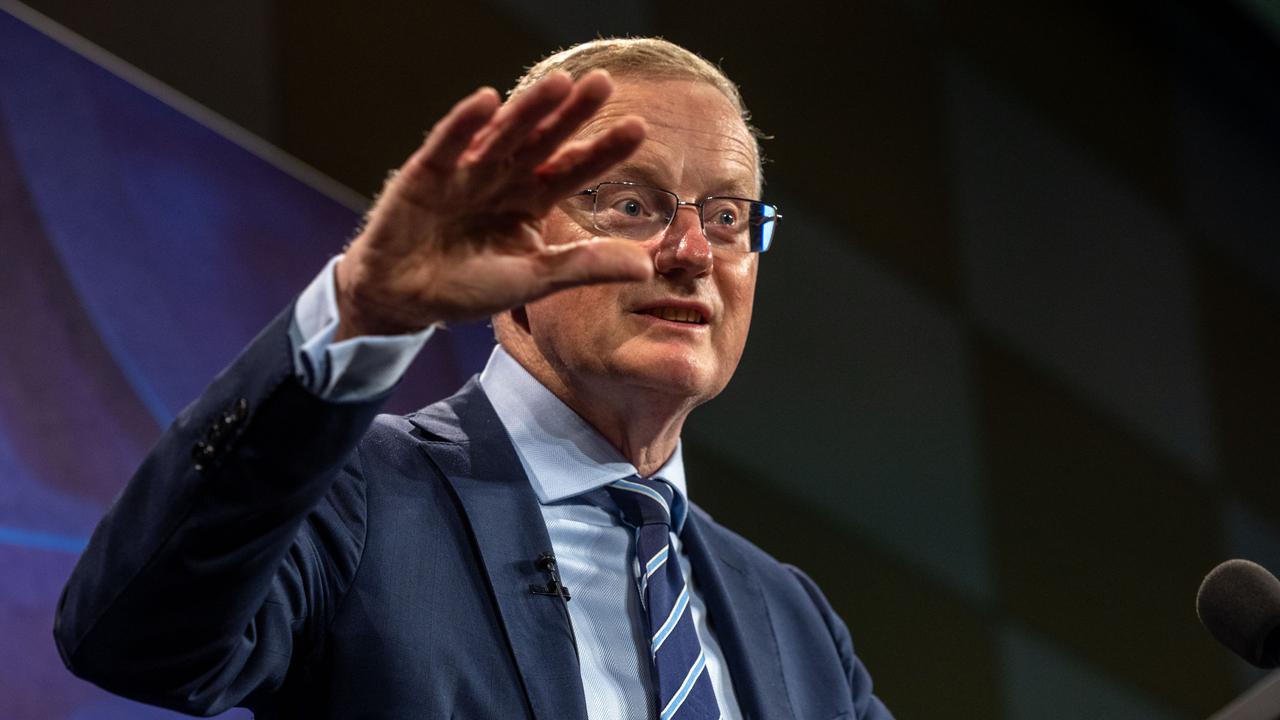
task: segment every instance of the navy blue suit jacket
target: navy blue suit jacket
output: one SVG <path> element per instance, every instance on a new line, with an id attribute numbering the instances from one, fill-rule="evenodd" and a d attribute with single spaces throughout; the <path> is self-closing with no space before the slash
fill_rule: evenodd
<path id="1" fill-rule="evenodd" d="M 99 526 L 64 590 L 54 629 L 59 649 L 70 670 L 120 695 L 197 714 L 212 714 L 236 705 L 249 706 L 260 717 L 353 718 L 528 718 L 586 720 L 584 697 L 567 614 L 557 598 L 530 594 L 530 586 L 547 581 L 534 559 L 552 546 L 535 496 L 503 426 L 474 380 L 453 397 L 405 417 L 377 416 L 381 400 L 336 404 L 316 398 L 294 379 L 287 309 L 170 426 Z M 847 630 L 811 581 L 796 569 L 781 564 L 693 507 L 682 537 L 746 717 L 774 719 L 888 718 L 852 648 Z"/>

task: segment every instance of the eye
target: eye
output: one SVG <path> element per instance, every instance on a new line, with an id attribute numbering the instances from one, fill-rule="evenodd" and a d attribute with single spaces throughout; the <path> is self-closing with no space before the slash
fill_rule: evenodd
<path id="1" fill-rule="evenodd" d="M 629 193 L 628 194 L 609 199 L 609 211 L 626 218 L 646 218 L 655 214 L 650 201 L 641 195 Z"/>
<path id="2" fill-rule="evenodd" d="M 706 224 L 725 229 L 736 229 L 740 224 L 741 211 L 739 207 L 732 199 L 722 198 L 713 198 L 710 205 L 706 206 L 704 210 L 704 216 Z"/>

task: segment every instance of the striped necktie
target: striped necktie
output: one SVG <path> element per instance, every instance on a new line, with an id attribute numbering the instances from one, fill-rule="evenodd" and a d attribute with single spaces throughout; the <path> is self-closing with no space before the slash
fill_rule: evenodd
<path id="1" fill-rule="evenodd" d="M 610 483 L 608 490 L 618 508 L 625 523 L 636 529 L 635 551 L 640 564 L 640 588 L 641 600 L 649 631 L 652 668 L 659 720 L 716 720 L 720 714 L 710 678 L 705 671 L 705 659 L 690 610 L 689 590 L 670 542 L 673 489 L 666 481 L 633 477 Z"/>

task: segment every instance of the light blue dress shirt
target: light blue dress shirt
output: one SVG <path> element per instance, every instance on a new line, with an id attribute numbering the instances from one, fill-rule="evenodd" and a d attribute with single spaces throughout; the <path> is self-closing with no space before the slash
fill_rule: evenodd
<path id="1" fill-rule="evenodd" d="M 614 512 L 595 503 L 598 488 L 638 471 L 595 430 L 498 346 L 481 374 L 480 383 L 514 445 L 540 503 L 562 579 L 573 597 L 567 604 L 577 644 L 588 716 L 594 720 L 648 720 L 655 716 L 647 640 L 639 604 L 633 530 L 623 525 Z M 307 387 L 326 400 L 353 401 L 378 395 L 395 384 L 432 333 L 431 328 L 412 335 L 353 339 L 333 343 L 338 321 L 333 274 L 334 258 L 298 298 L 291 332 L 297 373 Z M 691 591 L 690 611 L 706 657 L 706 666 L 723 718 L 736 719 L 741 716 L 722 651 L 707 622 L 706 609 L 678 534 L 687 513 L 688 498 L 680 444 L 654 476 L 669 482 L 676 491 L 671 541 Z"/>
<path id="2" fill-rule="evenodd" d="M 434 330 L 434 326 L 412 335 L 351 338 L 337 343 L 333 342 L 339 325 L 334 268 L 342 256 L 334 256 L 297 299 L 290 331 L 296 373 L 304 385 L 319 397 L 329 400 L 351 402 L 371 398 L 391 388 L 400 378 Z"/>

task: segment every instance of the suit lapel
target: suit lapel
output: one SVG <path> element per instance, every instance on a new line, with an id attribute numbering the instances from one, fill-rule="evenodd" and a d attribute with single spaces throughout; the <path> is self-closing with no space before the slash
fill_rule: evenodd
<path id="1" fill-rule="evenodd" d="M 725 657 L 733 682 L 736 697 L 745 718 L 752 720 L 772 720 L 794 718 L 783 679 L 779 652 L 765 600 L 758 581 L 749 565 L 733 545 L 718 534 L 717 529 L 700 510 L 691 511 L 681 534 L 697 586 L 707 607 L 709 619 Z"/>
<path id="2" fill-rule="evenodd" d="M 530 594 L 530 585 L 546 583 L 546 575 L 534 565 L 538 554 L 553 549 L 537 499 L 505 431 L 484 394 L 473 379 L 458 395 L 412 416 L 411 421 L 442 439 L 424 442 L 424 450 L 452 486 L 466 516 L 476 548 L 487 576 L 535 718 L 583 720 L 587 718 L 578 660 L 575 653 L 567 611 L 555 597 Z"/>

